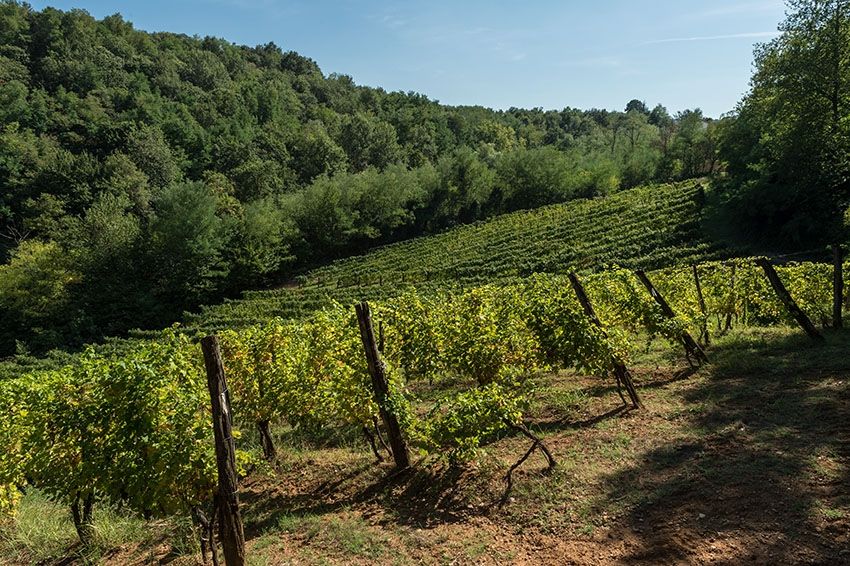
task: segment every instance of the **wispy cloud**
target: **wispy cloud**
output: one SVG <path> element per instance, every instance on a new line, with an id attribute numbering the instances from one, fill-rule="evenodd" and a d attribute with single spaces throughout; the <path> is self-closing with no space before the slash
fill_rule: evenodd
<path id="1" fill-rule="evenodd" d="M 244 11 L 248 11 L 254 13 L 261 13 L 263 17 L 270 18 L 281 18 L 290 16 L 294 16 L 303 12 L 302 8 L 294 3 L 285 5 L 282 5 L 275 0 L 202 0 L 200 4 L 209 4 L 235 8 Z"/>
<path id="2" fill-rule="evenodd" d="M 382 17 L 376 20 L 409 41 L 431 48 L 450 48 L 455 51 L 460 50 L 477 56 L 495 58 L 507 63 L 524 61 L 528 56 L 528 43 L 532 35 L 529 31 L 513 29 L 505 31 L 484 26 L 414 25 L 393 26 L 391 22 Z"/>
<path id="3" fill-rule="evenodd" d="M 668 38 L 645 41 L 639 45 L 648 45 L 669 43 L 692 42 L 714 41 L 736 39 L 746 39 L 771 38 L 776 36 L 780 33 L 776 31 L 767 31 L 765 32 L 751 32 L 719 35 L 699 36 Z"/>
<path id="4" fill-rule="evenodd" d="M 408 25 L 408 20 L 404 18 L 395 15 L 387 14 L 377 18 L 371 18 L 377 20 L 382 24 L 391 29 L 396 29 L 404 27 Z"/>

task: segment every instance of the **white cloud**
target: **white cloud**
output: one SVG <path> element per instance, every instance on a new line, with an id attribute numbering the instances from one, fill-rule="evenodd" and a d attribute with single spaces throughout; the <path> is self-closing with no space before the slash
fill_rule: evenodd
<path id="1" fill-rule="evenodd" d="M 771 38 L 780 34 L 776 31 L 768 32 L 751 32 L 731 34 L 703 36 L 680 37 L 651 40 L 643 42 L 639 45 L 647 45 L 669 43 L 690 42 L 713 41 L 735 39 L 743 39 L 748 38 L 752 39 L 763 38 L 761 39 Z"/>
<path id="2" fill-rule="evenodd" d="M 592 56 L 590 57 L 575 59 L 569 59 L 560 61 L 558 66 L 565 67 L 576 67 L 581 68 L 585 67 L 598 68 L 619 68 L 622 64 L 621 58 L 609 56 Z"/>

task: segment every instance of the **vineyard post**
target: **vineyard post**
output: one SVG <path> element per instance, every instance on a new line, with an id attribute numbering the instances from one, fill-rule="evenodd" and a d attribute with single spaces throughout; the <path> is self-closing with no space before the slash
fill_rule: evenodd
<path id="1" fill-rule="evenodd" d="M 842 315 L 843 297 L 844 292 L 843 271 L 843 252 L 839 243 L 832 245 L 833 252 L 833 329 L 841 329 L 843 325 Z"/>
<path id="2" fill-rule="evenodd" d="M 385 371 L 385 367 L 380 357 L 374 334 L 371 317 L 371 311 L 367 302 L 363 302 L 355 306 L 361 337 L 371 378 L 376 401 L 389 438 L 396 467 L 400 470 L 407 469 L 410 465 L 408 450 L 406 443 L 402 435 L 397 416 L 388 405 L 389 386 Z"/>
<path id="3" fill-rule="evenodd" d="M 218 496 L 219 536 L 221 540 L 226 566 L 245 566 L 245 537 L 239 507 L 237 476 L 235 458 L 235 446 L 232 433 L 231 406 L 218 339 L 215 335 L 202 338 L 201 343 L 205 364 L 212 409 L 218 479 Z"/>
<path id="4" fill-rule="evenodd" d="M 732 312 L 734 311 L 735 295 L 735 286 L 736 268 L 736 264 L 732 262 L 731 266 L 730 285 L 730 295 L 732 303 L 732 309 L 728 311 L 726 317 L 725 326 L 723 330 L 724 333 L 730 331 L 732 324 Z M 746 324 L 746 319 L 743 323 Z"/>
<path id="5" fill-rule="evenodd" d="M 670 319 L 675 319 L 676 315 L 667 302 L 650 280 L 643 270 L 637 270 L 635 274 L 647 289 L 652 297 L 660 307 L 664 315 Z M 705 351 L 697 343 L 686 329 L 683 329 L 680 338 L 688 356 L 692 354 L 696 357 L 697 361 L 708 363 L 709 361 Z"/>
<path id="6" fill-rule="evenodd" d="M 631 375 L 623 362 L 613 355 L 612 359 L 619 392 L 620 383 L 624 384 L 634 408 L 642 408 L 642 404 L 632 380 Z M 607 335 L 580 281 L 575 273 L 569 273 L 568 277 L 575 293 L 587 316 L 601 331 L 607 339 Z M 622 393 L 620 395 L 622 399 Z"/>
<path id="7" fill-rule="evenodd" d="M 776 294 L 787 310 L 795 319 L 801 327 L 813 340 L 820 341 L 824 340 L 823 336 L 816 328 L 808 317 L 796 303 L 781 280 L 772 264 L 765 258 L 760 258 L 755 261 L 763 270 Z"/>
<path id="8" fill-rule="evenodd" d="M 707 347 L 710 343 L 710 340 L 708 326 L 707 311 L 698 270 L 697 264 L 693 264 L 692 268 L 697 294 L 698 302 L 703 319 L 701 331 L 701 337 Z"/>

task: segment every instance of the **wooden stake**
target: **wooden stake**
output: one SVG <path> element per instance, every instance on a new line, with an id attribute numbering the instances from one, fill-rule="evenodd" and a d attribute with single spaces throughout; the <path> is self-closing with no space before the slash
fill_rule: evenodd
<path id="1" fill-rule="evenodd" d="M 843 316 L 842 307 L 844 290 L 843 273 L 843 253 L 840 244 L 833 244 L 833 321 L 832 328 L 839 329 L 843 327 Z"/>
<path id="2" fill-rule="evenodd" d="M 703 294 L 697 265 L 695 263 L 692 267 L 696 290 L 700 309 L 703 319 L 700 338 L 707 347 L 710 343 L 710 340 L 708 327 L 707 312 L 706 305 Z"/>
<path id="3" fill-rule="evenodd" d="M 646 274 L 641 270 L 637 270 L 635 274 L 647 289 L 652 297 L 660 307 L 663 313 L 667 318 L 674 319 L 676 315 L 664 298 L 651 282 Z M 708 363 L 709 360 L 705 352 L 693 338 L 687 330 L 683 330 L 680 339 L 684 347 L 688 358 L 692 355 L 701 363 Z"/>
<path id="4" fill-rule="evenodd" d="M 730 287 L 730 293 L 732 304 L 732 310 L 734 310 L 735 296 L 735 286 L 736 266 L 735 262 L 731 264 Z M 732 324 L 732 311 L 727 312 L 725 324 L 723 331 L 724 333 L 730 331 Z M 746 320 L 744 322 L 746 325 Z"/>
<path id="5" fill-rule="evenodd" d="M 765 258 L 760 258 L 755 261 L 762 268 L 778 297 L 788 311 L 795 319 L 801 327 L 813 340 L 820 341 L 824 340 L 823 336 L 816 328 L 808 317 L 796 303 L 793 299 L 785 286 L 782 282 L 772 264 Z"/>
<path id="6" fill-rule="evenodd" d="M 406 443 L 402 435 L 397 416 L 388 408 L 387 401 L 389 393 L 389 387 L 385 372 L 385 368 L 380 356 L 374 334 L 371 318 L 371 312 L 367 302 L 363 302 L 355 306 L 362 341 L 371 378 L 376 401 L 389 438 L 390 444 L 397 469 L 402 470 L 410 466 L 409 454 Z"/>
<path id="7" fill-rule="evenodd" d="M 612 360 L 618 387 L 618 391 L 622 399 L 620 389 L 621 383 L 624 385 L 634 408 L 642 408 L 643 406 L 632 380 L 630 373 L 624 364 L 614 356 Z M 599 327 L 603 334 L 607 339 L 607 335 L 580 281 L 575 273 L 570 273 L 568 277 L 575 293 L 586 314 L 597 327 Z M 623 401 L 625 405 L 625 399 Z"/>
<path id="8" fill-rule="evenodd" d="M 232 434 L 231 406 L 217 336 L 207 336 L 201 341 L 208 381 L 208 387 L 211 400 L 218 478 L 218 490 L 219 538 L 222 544 L 226 566 L 245 566 L 245 537 L 239 507 L 238 486 L 235 457 L 235 446 Z"/>

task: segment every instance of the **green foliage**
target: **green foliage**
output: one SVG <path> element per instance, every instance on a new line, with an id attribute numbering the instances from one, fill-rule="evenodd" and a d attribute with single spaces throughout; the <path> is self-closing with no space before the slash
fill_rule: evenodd
<path id="1" fill-rule="evenodd" d="M 543 205 L 569 200 L 574 195 L 573 165 L 565 154 L 552 147 L 544 147 L 535 149 L 519 151 L 504 154 L 498 159 L 496 168 L 498 184 L 507 208 L 511 209 L 536 208 Z M 594 196 L 593 193 L 581 196 Z"/>
<path id="2" fill-rule="evenodd" d="M 592 323 L 578 302 L 567 278 L 560 276 L 537 275 L 531 278 L 518 293 L 530 304 L 529 323 L 543 352 L 548 360 L 563 367 L 572 367 L 579 370 L 600 375 L 607 373 L 611 369 L 612 361 L 622 356 L 608 339 L 603 330 Z"/>
<path id="3" fill-rule="evenodd" d="M 222 261 L 223 248 L 227 242 L 226 225 L 216 213 L 218 200 L 206 185 L 200 182 L 188 182 L 169 186 L 160 193 L 154 203 L 155 216 L 151 222 L 149 248 L 153 270 L 149 275 L 155 286 L 157 299 L 162 302 L 162 308 L 172 308 L 196 301 L 215 284 L 215 278 L 223 278 L 226 274 L 227 265 Z"/>
<path id="4" fill-rule="evenodd" d="M 850 201 L 850 81 L 850 2 L 843 0 L 816 2 L 812 0 L 792 0 L 778 37 L 756 49 L 756 61 L 751 90 L 740 104 L 736 116 L 721 129 L 720 149 L 730 176 L 725 188 L 729 214 L 746 226 L 753 235 L 799 245 L 807 245 L 847 238 L 841 227 L 842 214 Z"/>
<path id="5" fill-rule="evenodd" d="M 641 183 L 703 173 L 698 167 L 662 168 L 658 147 L 663 130 L 679 153 L 690 151 L 697 138 L 676 136 L 677 121 L 660 127 L 631 103 L 628 112 L 511 110 L 443 106 L 421 95 L 357 86 L 348 75 L 324 75 L 315 62 L 271 44 L 245 48 L 214 38 L 138 31 L 116 14 L 98 21 L 84 11 L 35 10 L 26 4 L 6 0 L 2 5 L 0 69 L 0 261 L 7 262 L 21 239 L 53 241 L 80 263 L 65 316 L 35 320 L 25 310 L 9 314 L 18 321 L 17 339 L 39 353 L 52 346 L 73 347 L 136 327 L 161 328 L 182 312 L 239 290 L 290 278 L 296 271 L 369 248 L 503 213 L 576 198 L 607 194 Z M 13 352 L 8 341 L 0 345 L 0 356 Z M 218 201 L 212 218 L 210 191 Z"/>
<path id="6" fill-rule="evenodd" d="M 684 328 L 683 322 L 678 319 L 670 319 L 665 316 L 659 306 L 631 271 L 623 269 L 615 269 L 589 277 L 586 282 L 587 292 L 594 304 L 599 310 L 600 319 L 606 327 L 620 327 L 632 332 L 642 329 L 648 333 L 650 338 L 661 336 L 674 343 L 678 341 Z"/>
<path id="7" fill-rule="evenodd" d="M 293 220 L 285 215 L 282 209 L 270 197 L 246 204 L 241 210 L 241 214 L 236 223 L 235 234 L 230 246 L 224 250 L 224 254 L 232 265 L 232 284 L 237 288 L 251 287 L 268 280 L 272 274 L 279 272 L 281 268 L 294 260 L 291 247 L 298 229 Z"/>
<path id="8" fill-rule="evenodd" d="M 33 344 L 51 344 L 57 337 L 51 333 L 53 323 L 67 315 L 69 304 L 69 287 L 79 278 L 79 274 L 71 265 L 56 243 L 44 243 L 37 241 L 27 241 L 20 245 L 13 254 L 10 263 L 0 266 L 0 315 L 4 321 L 0 333 L 3 350 L 14 350 L 16 340 L 28 330 Z"/>
<path id="9" fill-rule="evenodd" d="M 564 276 L 540 275 L 503 284 L 432 294 L 408 292 L 395 299 L 377 303 L 375 310 L 390 387 L 388 398 L 375 400 L 356 321 L 350 308 L 335 303 L 300 320 L 275 320 L 221 333 L 223 356 L 233 401 L 233 417 L 237 427 L 281 421 L 306 429 L 368 426 L 379 414 L 379 405 L 396 415 L 413 445 L 428 454 L 458 462 L 477 457 L 483 447 L 506 429 L 523 424 L 523 413 L 535 397 L 532 377 L 539 371 L 568 367 L 605 377 L 617 360 L 628 364 L 630 349 L 625 341 L 637 334 L 663 337 L 675 343 L 687 327 L 731 315 L 737 324 L 788 322 L 759 267 L 751 260 L 699 265 L 706 309 L 695 307 L 695 286 L 690 269 L 672 268 L 650 273 L 678 316 L 668 320 L 630 271 L 614 268 L 585 278 L 585 286 L 605 329 L 597 327 L 584 313 Z M 148 341 L 138 341 L 121 350 L 99 352 L 92 348 L 56 369 L 34 370 L 0 382 L 0 391 L 11 412 L 0 424 L 0 440 L 7 449 L 0 458 L 0 511 L 14 511 L 20 485 L 32 485 L 67 506 L 89 496 L 151 515 L 183 513 L 209 504 L 216 483 L 204 369 L 199 349 L 186 334 L 169 329 Z M 830 268 L 824 264 L 796 263 L 780 267 L 778 272 L 803 310 L 825 322 L 830 311 Z M 413 412 L 411 381 L 426 378 L 452 383 L 427 412 Z M 241 470 L 254 456 L 238 451 Z"/>
<path id="10" fill-rule="evenodd" d="M 185 337 L 167 330 L 158 341 L 142 342 L 124 355 L 105 355 L 89 350 L 71 364 L 55 370 L 30 373 L 2 383 L 4 394 L 13 409 L 9 423 L 4 423 L 0 436 L 14 435 L 7 458 L 0 460 L 0 483 L 16 485 L 32 484 L 52 498 L 68 505 L 89 495 L 116 503 L 120 502 L 146 514 L 169 514 L 209 503 L 215 486 L 215 462 L 207 407 L 209 401 L 200 351 Z"/>
<path id="11" fill-rule="evenodd" d="M 462 462 L 475 459 L 478 455 L 482 443 L 489 440 L 512 424 L 521 424 L 523 411 L 527 405 L 527 397 L 530 392 L 527 385 L 492 383 L 475 387 L 437 402 L 418 427 L 411 431 L 412 437 L 420 441 L 424 449 L 430 452 L 441 454 L 452 462 Z"/>

